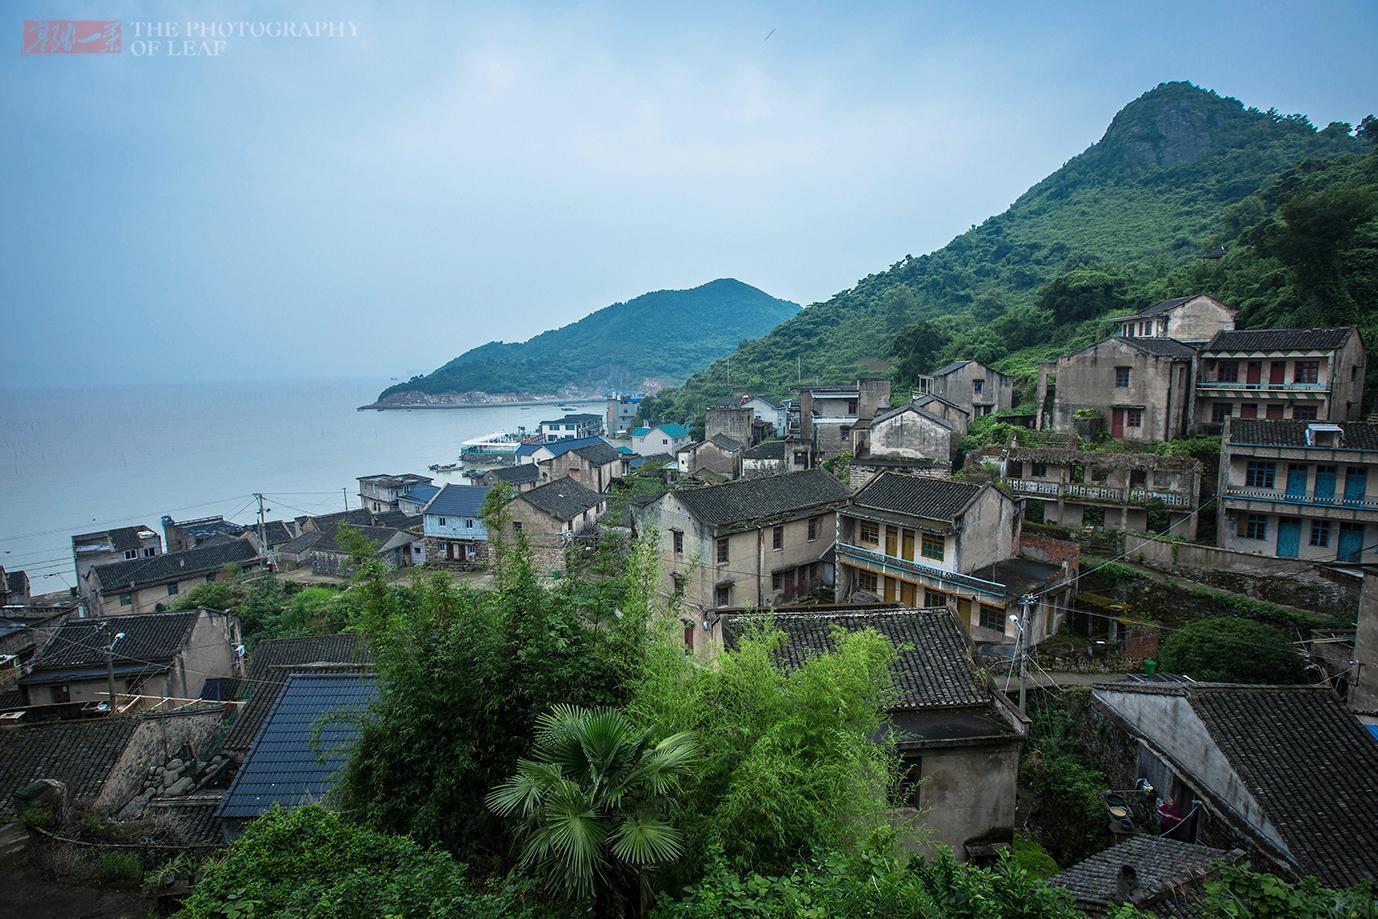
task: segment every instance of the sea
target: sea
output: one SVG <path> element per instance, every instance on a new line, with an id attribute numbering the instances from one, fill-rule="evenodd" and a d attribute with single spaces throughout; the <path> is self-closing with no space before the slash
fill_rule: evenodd
<path id="1" fill-rule="evenodd" d="M 457 471 L 431 473 L 427 466 L 457 461 L 461 442 L 493 432 L 525 428 L 534 433 L 542 419 L 564 414 L 554 405 L 359 411 L 391 382 L 386 379 L 332 379 L 326 380 L 223 383 L 154 383 L 66 389 L 0 388 L 0 566 L 28 571 L 34 594 L 75 587 L 69 537 L 111 526 L 146 524 L 160 533 L 162 516 L 185 519 L 219 514 L 242 524 L 257 519 L 256 491 L 266 496 L 270 520 L 358 507 L 357 477 L 370 474 L 414 472 L 433 476 L 437 484 L 468 481 Z M 561 402 L 601 414 L 603 402 Z"/>

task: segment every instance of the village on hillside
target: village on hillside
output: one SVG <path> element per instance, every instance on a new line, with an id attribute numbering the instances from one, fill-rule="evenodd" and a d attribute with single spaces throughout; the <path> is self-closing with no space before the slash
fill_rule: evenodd
<path id="1" fill-rule="evenodd" d="M 4 628 L 0 641 L 0 806 L 11 852 L 27 846 L 49 858 L 109 842 L 119 825 L 146 827 L 121 844 L 145 859 L 222 851 L 272 808 L 324 801 L 381 683 L 370 648 L 351 627 L 349 603 L 361 565 L 402 583 L 439 571 L 465 590 L 494 588 L 502 548 L 520 541 L 543 582 L 600 577 L 601 560 L 651 546 L 658 597 L 690 657 L 706 666 L 769 624 L 781 633 L 772 650 L 781 668 L 800 668 L 851 632 L 874 630 L 895 644 L 887 725 L 906 780 L 895 810 L 915 815 L 958 862 L 989 866 L 1032 843 L 1052 853 L 1049 883 L 1094 917 L 1126 903 L 1153 915 L 1185 915 L 1229 864 L 1339 888 L 1378 879 L 1378 586 L 1378 422 L 1363 403 L 1367 350 L 1356 328 L 1237 329 L 1233 307 L 1201 293 L 1150 304 L 1110 321 L 1102 341 L 1040 364 L 1036 380 L 1017 380 L 971 359 L 932 368 L 910 392 L 881 377 L 802 385 L 785 400 L 737 392 L 676 423 L 644 419 L 638 395 L 612 395 L 603 414 L 575 412 L 468 442 L 459 458 L 464 484 L 413 471 L 359 470 L 356 506 L 338 513 L 285 518 L 263 505 L 255 523 L 150 516 L 145 524 L 70 535 L 75 591 L 32 595 L 24 570 L 0 570 Z M 1047 769 L 1055 746 L 1092 788 L 1074 813 Z M 105 829 L 93 839 L 23 815 L 76 812 Z"/>

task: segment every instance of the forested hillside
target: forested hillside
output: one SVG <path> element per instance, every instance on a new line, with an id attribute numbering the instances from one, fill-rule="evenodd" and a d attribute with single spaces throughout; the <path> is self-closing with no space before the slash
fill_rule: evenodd
<path id="1" fill-rule="evenodd" d="M 570 325 L 542 333 L 523 343 L 491 342 L 464 353 L 433 372 L 390 387 L 379 396 L 380 402 L 405 402 L 428 394 L 501 393 L 557 394 L 572 388 L 639 389 L 647 378 L 679 381 L 735 348 L 742 341 L 762 334 L 797 313 L 799 305 L 769 296 L 761 290 L 734 279 L 719 279 L 692 289 L 656 291 L 599 310 Z"/>
<path id="2" fill-rule="evenodd" d="M 1186 83 L 1166 83 L 1141 96 L 1118 113 L 1101 140 L 1020 197 L 1011 207 L 933 253 L 904 259 L 802 313 L 646 404 L 647 413 L 658 419 L 695 417 L 709 400 L 743 390 L 785 396 L 799 380 L 845 380 L 860 373 L 889 374 L 902 387 L 920 373 L 953 358 L 976 358 L 1030 381 L 1038 359 L 1063 353 L 1105 333 L 1104 317 L 1145 302 L 1200 291 L 1241 308 L 1240 325 L 1357 323 L 1373 331 L 1378 279 L 1378 241 L 1373 202 L 1378 180 L 1372 141 L 1378 126 L 1367 120 L 1359 138 L 1338 122 L 1318 131 L 1304 116 L 1259 111 Z M 1223 258 L 1200 259 L 1223 244 Z"/>

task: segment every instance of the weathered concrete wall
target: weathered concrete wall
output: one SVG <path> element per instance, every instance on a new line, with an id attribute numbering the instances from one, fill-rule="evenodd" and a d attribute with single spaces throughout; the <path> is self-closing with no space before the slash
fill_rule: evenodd
<path id="1" fill-rule="evenodd" d="M 114 766 L 108 779 L 93 804 L 97 811 L 115 813 L 139 791 L 148 767 L 164 763 L 186 744 L 197 756 L 217 734 L 226 714 L 225 707 L 217 707 L 197 711 L 144 716 Z"/>
<path id="2" fill-rule="evenodd" d="M 958 522 L 959 531 L 956 540 L 956 570 L 967 573 L 1017 555 L 1021 537 L 1022 512 L 1018 504 L 993 487 L 988 487 L 963 514 Z"/>
<path id="3" fill-rule="evenodd" d="M 1354 651 L 1356 661 L 1361 662 L 1353 680 L 1353 687 L 1350 703 L 1351 708 L 1362 713 L 1378 712 L 1378 575 L 1364 575 Z"/>
<path id="4" fill-rule="evenodd" d="M 960 860 L 965 858 L 964 846 L 969 843 L 1011 841 L 1014 824 L 1019 753 L 1017 743 L 1003 746 L 924 751 L 922 758 L 922 783 L 919 794 L 920 807 L 924 810 L 921 821 L 933 830 L 933 842 L 949 845 Z"/>
<path id="5" fill-rule="evenodd" d="M 1198 297 L 1183 304 L 1168 315 L 1167 336 L 1183 341 L 1205 341 L 1213 337 L 1217 332 L 1232 330 L 1234 326 L 1234 317 L 1231 311 L 1217 302 L 1206 297 Z"/>
<path id="6" fill-rule="evenodd" d="M 933 379 L 933 394 L 956 404 L 969 411 L 973 418 L 1013 406 L 1013 379 L 978 362 L 973 361 L 949 373 Z M 981 393 L 975 392 L 977 380 L 981 382 Z"/>
<path id="7" fill-rule="evenodd" d="M 862 419 L 869 419 L 889 407 L 891 396 L 891 382 L 885 378 L 863 378 L 858 381 L 859 396 L 857 418 Z"/>
<path id="8" fill-rule="evenodd" d="M 721 434 L 731 438 L 748 447 L 752 442 L 752 424 L 755 410 L 748 408 L 714 406 L 707 409 L 705 419 L 705 439 L 710 439 L 716 434 Z"/>
<path id="9" fill-rule="evenodd" d="M 184 698 L 197 698 L 201 687 L 206 679 L 228 677 L 242 675 L 240 660 L 234 649 L 240 644 L 240 627 L 237 615 L 203 609 L 194 627 L 186 648 L 179 657 L 174 680 L 174 693 Z"/>
<path id="10" fill-rule="evenodd" d="M 1191 361 L 1149 355 L 1115 336 L 1075 354 L 1059 358 L 1051 368 L 1041 366 L 1040 393 L 1043 389 L 1042 371 L 1049 368 L 1056 374 L 1055 391 L 1050 422 L 1053 430 L 1073 431 L 1075 412 L 1084 408 L 1102 413 L 1108 431 L 1115 407 L 1142 409 L 1142 426 L 1135 428 L 1125 427 L 1121 438 L 1128 441 L 1156 441 L 1172 439 L 1185 431 L 1188 419 L 1192 378 Z M 1130 367 L 1130 378 L 1128 387 L 1116 387 L 1117 367 Z"/>
<path id="11" fill-rule="evenodd" d="M 896 456 L 910 458 L 925 458 L 949 464 L 952 451 L 955 446 L 951 427 L 926 416 L 918 411 L 906 411 L 871 425 L 868 438 L 870 454 L 877 456 Z"/>

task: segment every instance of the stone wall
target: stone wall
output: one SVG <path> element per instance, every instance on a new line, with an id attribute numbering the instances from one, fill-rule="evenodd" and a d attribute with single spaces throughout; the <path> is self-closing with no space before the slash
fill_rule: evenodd
<path id="1" fill-rule="evenodd" d="M 113 767 L 108 779 L 94 802 L 96 809 L 108 813 L 114 813 L 139 792 L 149 767 L 165 763 L 185 746 L 190 747 L 194 755 L 200 755 L 220 730 L 226 710 L 222 705 L 210 708 L 179 713 L 145 715 Z"/>

